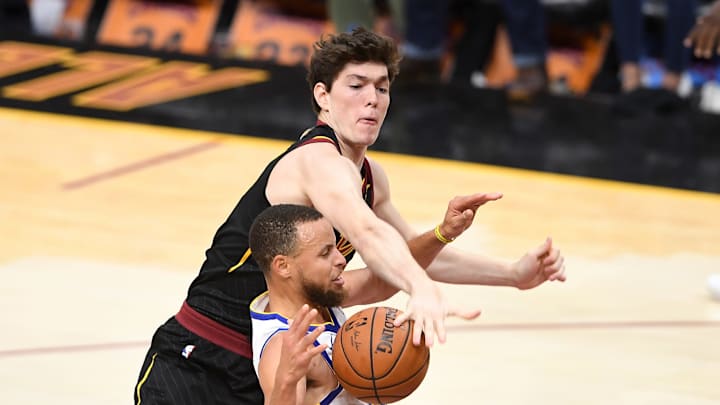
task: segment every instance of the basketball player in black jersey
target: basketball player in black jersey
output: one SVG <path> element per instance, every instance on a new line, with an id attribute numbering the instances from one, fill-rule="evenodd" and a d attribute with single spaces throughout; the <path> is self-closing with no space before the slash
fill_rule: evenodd
<path id="1" fill-rule="evenodd" d="M 223 225 L 218 229 L 197 277 L 190 286 L 186 300 L 178 313 L 158 329 L 143 364 L 134 393 L 136 404 L 206 405 L 211 404 L 263 404 L 262 393 L 253 369 L 250 342 L 249 302 L 267 288 L 249 248 L 248 233 L 254 218 L 268 206 L 285 203 L 310 206 L 321 212 L 335 228 L 338 249 L 349 261 L 356 250 L 370 269 L 393 286 L 408 293 L 409 301 L 397 325 L 412 317 L 416 321 L 412 340 L 418 345 L 424 332 L 426 344 L 445 340 L 444 320 L 448 316 L 470 317 L 475 311 L 452 308 L 446 301 L 434 280 L 453 283 L 513 286 L 522 289 L 534 288 L 547 280 L 565 280 L 563 257 L 549 239 L 513 263 L 450 249 L 443 249 L 426 271 L 413 259 L 411 249 L 438 249 L 449 243 L 469 225 L 478 206 L 501 197 L 499 193 L 481 194 L 452 199 L 445 220 L 433 230 L 419 234 L 402 218 L 391 202 L 388 180 L 382 167 L 364 155 L 376 140 L 389 106 L 390 85 L 398 72 L 398 51 L 393 41 L 363 29 L 351 32 L 323 38 L 316 44 L 308 76 L 318 121 L 282 154 L 268 164 L 255 183 L 242 197 Z"/>

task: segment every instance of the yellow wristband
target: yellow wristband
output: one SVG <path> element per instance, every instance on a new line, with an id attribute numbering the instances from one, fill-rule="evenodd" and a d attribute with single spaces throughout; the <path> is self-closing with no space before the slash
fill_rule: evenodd
<path id="1" fill-rule="evenodd" d="M 440 230 L 440 225 L 439 225 L 434 229 L 434 233 L 437 239 L 441 242 L 445 244 L 451 243 L 454 239 L 455 238 L 451 239 L 447 238 L 443 235 L 442 234 Z"/>

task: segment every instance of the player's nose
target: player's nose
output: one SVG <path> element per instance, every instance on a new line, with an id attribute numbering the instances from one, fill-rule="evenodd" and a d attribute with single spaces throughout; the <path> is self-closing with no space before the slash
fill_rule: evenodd
<path id="1" fill-rule="evenodd" d="M 366 96 L 366 105 L 369 106 L 376 106 L 378 102 L 378 98 L 376 90 L 374 86 L 367 86 L 367 91 L 365 92 Z"/>
<path id="2" fill-rule="evenodd" d="M 347 260 L 346 259 L 338 249 L 336 247 L 335 251 L 335 255 L 334 262 L 335 266 L 336 266 L 340 268 L 344 271 L 345 268 L 347 264 Z"/>

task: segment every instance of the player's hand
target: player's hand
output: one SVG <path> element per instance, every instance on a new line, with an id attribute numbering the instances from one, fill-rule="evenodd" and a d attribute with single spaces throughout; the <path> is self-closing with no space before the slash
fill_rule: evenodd
<path id="1" fill-rule="evenodd" d="M 451 240 L 455 239 L 471 226 L 478 208 L 488 202 L 500 199 L 503 195 L 500 193 L 477 193 L 471 195 L 454 197 L 449 203 L 443 222 L 440 226 L 440 231 L 442 235 Z"/>
<path id="2" fill-rule="evenodd" d="M 548 237 L 541 245 L 525 254 L 520 260 L 513 264 L 513 270 L 515 273 L 516 287 L 522 290 L 533 288 L 547 281 L 559 281 L 563 282 L 566 280 L 565 271 L 564 258 L 559 249 L 555 248 L 552 243 L 552 239 Z"/>
<path id="3" fill-rule="evenodd" d="M 425 338 L 425 343 L 427 347 L 432 347 L 436 336 L 440 343 L 444 343 L 446 339 L 445 319 L 449 316 L 455 316 L 469 320 L 477 318 L 480 314 L 480 310 L 460 310 L 456 308 L 450 308 L 447 304 L 439 288 L 434 282 L 431 281 L 427 284 L 413 289 L 405 312 L 399 315 L 394 322 L 394 326 L 399 326 L 409 319 L 414 319 L 413 334 L 413 344 L 417 346 L 421 344 L 423 333 Z"/>
<path id="4" fill-rule="evenodd" d="M 704 58 L 711 58 L 714 52 L 720 55 L 720 2 L 716 2 L 712 8 L 703 16 L 699 17 L 696 24 L 684 41 L 684 45 L 689 48 L 694 48 L 694 56 Z"/>
<path id="5" fill-rule="evenodd" d="M 312 358 L 324 351 L 328 347 L 325 344 L 314 346 L 314 342 L 324 330 L 324 326 L 319 326 L 309 333 L 307 333 L 309 326 L 317 314 L 317 309 L 310 310 L 306 303 L 298 312 L 293 320 L 291 320 L 289 329 L 282 336 L 281 358 L 276 373 L 276 380 L 291 383 L 296 383 L 306 376 L 308 372 Z"/>

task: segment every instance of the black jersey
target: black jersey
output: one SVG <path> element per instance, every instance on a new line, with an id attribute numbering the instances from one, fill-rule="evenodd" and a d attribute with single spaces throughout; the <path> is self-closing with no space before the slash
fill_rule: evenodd
<path id="1" fill-rule="evenodd" d="M 269 176 L 279 160 L 292 150 L 311 143 L 325 142 L 334 144 L 340 154 L 341 153 L 338 140 L 332 129 L 325 125 L 319 125 L 310 129 L 284 152 L 268 164 L 260 176 L 241 198 L 223 225 L 217 230 L 211 246 L 206 252 L 206 259 L 202 266 L 199 274 L 190 286 L 187 301 L 189 305 L 207 316 L 240 332 L 249 335 L 250 330 L 249 302 L 267 289 L 263 274 L 252 257 L 249 247 L 249 230 L 257 215 L 270 205 L 265 193 Z M 373 181 L 369 163 L 366 158 L 361 169 L 363 199 L 372 209 L 373 203 Z M 355 251 L 349 241 L 336 230 L 336 245 L 349 262 Z"/>

